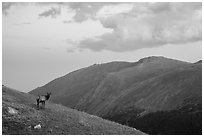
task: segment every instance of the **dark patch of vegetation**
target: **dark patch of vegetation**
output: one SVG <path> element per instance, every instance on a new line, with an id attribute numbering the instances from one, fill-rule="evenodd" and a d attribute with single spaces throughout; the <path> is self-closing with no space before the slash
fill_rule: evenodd
<path id="1" fill-rule="evenodd" d="M 142 109 L 137 108 L 139 109 L 137 109 L 129 108 L 126 110 L 122 110 L 118 111 L 115 109 L 106 115 L 102 117 L 105 119 L 108 119 L 112 121 L 118 121 L 116 122 L 120 123 L 124 125 L 128 125 L 128 127 L 132 119 L 137 119 L 140 115 L 140 114 L 146 110 Z"/>
<path id="2" fill-rule="evenodd" d="M 150 113 L 140 117 L 140 116 L 135 113 L 135 111 L 128 112 L 124 113 L 120 113 L 120 114 L 107 117 L 106 118 L 113 121 L 130 126 L 149 134 L 158 135 L 187 135 L 201 135 L 202 133 L 202 106 L 201 104 L 198 104 L 194 105 L 189 105 L 181 108 L 181 109 L 169 111 L 162 111 Z"/>

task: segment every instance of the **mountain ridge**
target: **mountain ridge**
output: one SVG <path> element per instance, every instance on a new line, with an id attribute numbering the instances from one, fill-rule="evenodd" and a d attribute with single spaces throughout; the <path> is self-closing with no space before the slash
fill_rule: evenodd
<path id="1" fill-rule="evenodd" d="M 165 112 L 169 115 L 168 111 L 172 112 L 174 118 L 174 114 L 180 114 L 179 108 L 186 107 L 185 100 L 189 100 L 193 107 L 202 104 L 202 61 L 198 61 L 197 63 L 191 63 L 168 58 L 162 57 L 152 56 L 141 59 L 136 62 L 113 62 L 97 65 L 93 65 L 80 70 L 75 73 L 70 73 L 59 79 L 60 82 L 49 83 L 41 88 L 32 91 L 31 94 L 45 93 L 51 89 L 55 89 L 58 91 L 54 93 L 53 102 L 58 103 L 82 111 L 108 119 L 128 125 L 128 122 L 120 121 L 120 119 L 135 118 L 131 116 L 126 112 L 134 113 L 139 116 L 135 119 L 140 119 L 147 116 L 152 116 L 152 113 L 156 113 L 156 116 L 160 115 L 160 111 Z M 151 134 L 160 131 L 149 132 L 147 131 L 150 126 L 146 125 L 144 132 Z M 185 117 L 189 117 L 192 115 L 190 114 Z M 132 123 L 133 126 L 139 126 Z M 178 121 L 178 125 L 182 125 Z M 196 99 L 198 103 L 194 101 Z M 116 115 L 118 119 L 115 119 Z"/>

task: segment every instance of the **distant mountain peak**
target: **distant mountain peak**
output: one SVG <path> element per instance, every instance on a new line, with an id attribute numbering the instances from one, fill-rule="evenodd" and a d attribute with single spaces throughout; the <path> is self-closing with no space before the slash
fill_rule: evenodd
<path id="1" fill-rule="evenodd" d="M 202 60 L 200 60 L 196 62 L 193 64 L 198 64 L 202 63 Z"/>
<path id="2" fill-rule="evenodd" d="M 139 60 L 138 63 L 141 63 L 148 62 L 162 60 L 167 59 L 169 59 L 162 56 L 148 56 L 150 57 L 146 57 Z"/>
<path id="3" fill-rule="evenodd" d="M 187 64 L 185 63 L 190 63 L 188 62 L 178 60 L 165 57 L 161 56 L 150 56 L 148 57 L 143 58 L 136 62 L 134 63 L 138 64 L 152 62 L 158 62 L 162 63 L 163 61 L 163 63 L 168 62 L 176 62 L 179 63 L 177 62 L 182 63 L 180 62 Z"/>

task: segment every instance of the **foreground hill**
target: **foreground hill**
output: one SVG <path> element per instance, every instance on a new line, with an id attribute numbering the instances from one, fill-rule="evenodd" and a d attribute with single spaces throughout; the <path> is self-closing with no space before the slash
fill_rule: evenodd
<path id="1" fill-rule="evenodd" d="M 163 57 L 148 57 L 133 63 L 123 62 L 113 62 L 105 64 L 91 66 L 68 74 L 30 92 L 30 93 L 35 95 L 47 92 L 53 89 L 54 97 L 52 101 L 96 115 L 140 129 L 145 132 L 151 134 L 201 134 L 202 124 L 202 69 L 202 61 L 198 61 L 197 63 L 190 63 L 171 59 Z M 162 114 L 164 123 L 157 121 L 151 122 L 161 116 L 160 111 Z M 176 126 L 167 123 L 173 119 L 176 119 Z M 160 128 L 151 125 L 153 122 L 155 126 L 159 124 Z M 186 117 L 185 121 L 182 121 L 182 117 Z M 195 125 L 196 131 L 191 127 Z M 183 129 L 181 131 L 182 125 L 185 125 Z M 171 118 L 166 116 L 171 115 Z M 143 119 L 143 121 L 137 121 Z"/>
<path id="2" fill-rule="evenodd" d="M 145 134 L 135 129 L 112 122 L 103 119 L 98 117 L 94 116 L 75 110 L 59 105 L 47 102 L 45 109 L 37 109 L 35 103 L 35 97 L 29 94 L 20 92 L 3 86 L 2 91 L 2 134 L 61 134 L 96 134 L 94 135 L 103 134 L 143 134 Z"/>

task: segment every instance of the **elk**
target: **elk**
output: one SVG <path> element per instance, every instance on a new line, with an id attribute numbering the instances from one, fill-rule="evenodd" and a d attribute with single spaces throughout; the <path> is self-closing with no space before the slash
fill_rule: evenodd
<path id="1" fill-rule="evenodd" d="M 38 95 L 37 100 L 36 98 L 37 104 L 38 109 L 41 102 L 42 105 L 42 107 L 43 105 L 45 109 L 45 101 L 46 101 L 50 98 L 51 94 L 51 92 L 49 93 L 46 94 L 48 95 Z"/>

